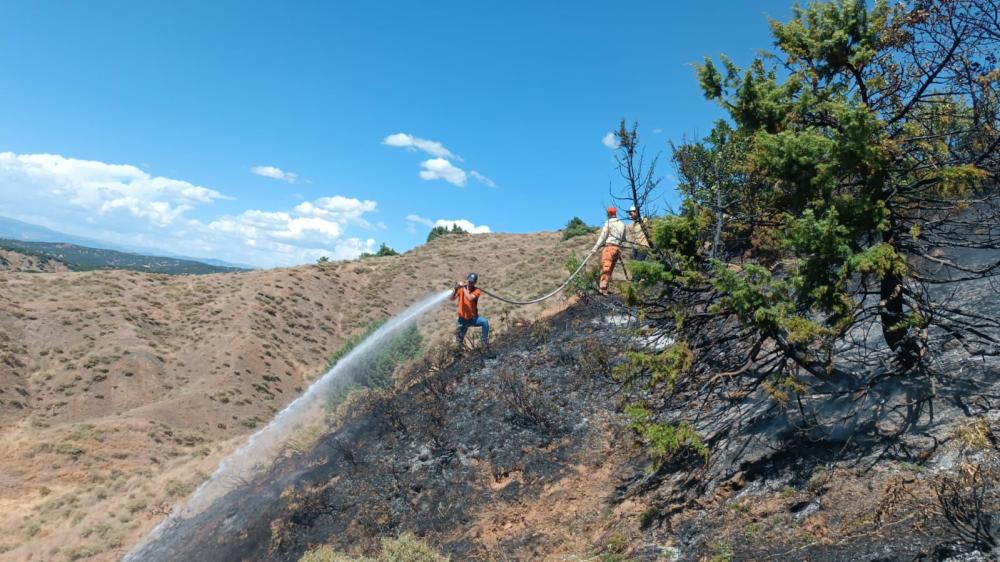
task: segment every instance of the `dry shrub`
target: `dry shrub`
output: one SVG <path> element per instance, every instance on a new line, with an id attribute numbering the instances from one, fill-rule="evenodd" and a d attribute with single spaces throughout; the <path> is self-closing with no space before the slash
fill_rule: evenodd
<path id="1" fill-rule="evenodd" d="M 497 377 L 501 398 L 510 408 L 513 413 L 519 418 L 530 424 L 549 430 L 553 425 L 551 418 L 552 405 L 533 389 L 531 383 L 524 375 L 515 373 L 506 368 L 500 368 Z"/>
<path id="2" fill-rule="evenodd" d="M 961 541 L 981 550 L 989 551 L 997 546 L 997 524 L 995 515 L 1000 509 L 1000 458 L 995 457 L 983 463 L 963 465 L 955 475 L 941 477 L 935 484 L 935 490 L 938 502 L 946 519 L 958 535 Z"/>

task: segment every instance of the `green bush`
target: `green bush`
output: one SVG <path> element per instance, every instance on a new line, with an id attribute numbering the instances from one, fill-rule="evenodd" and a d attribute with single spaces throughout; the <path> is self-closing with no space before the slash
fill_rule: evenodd
<path id="1" fill-rule="evenodd" d="M 400 364 L 420 356 L 424 350 L 422 337 L 416 325 L 412 325 L 382 344 L 376 350 L 368 354 L 360 364 L 355 366 L 353 371 L 354 375 L 350 382 L 335 389 L 327 399 L 327 409 L 333 411 L 353 390 L 366 389 L 387 389 L 393 382 L 392 375 Z M 331 367 L 384 324 L 384 320 L 371 324 L 365 332 L 351 338 L 331 357 L 327 368 Z"/>
<path id="2" fill-rule="evenodd" d="M 360 259 L 364 259 L 369 258 L 376 257 L 395 256 L 400 254 L 398 252 L 384 243 L 382 243 L 379 248 L 377 252 L 373 253 L 369 252 L 364 252 L 360 255 Z"/>
<path id="3" fill-rule="evenodd" d="M 596 287 L 599 274 L 599 262 L 583 268 L 578 276 L 574 278 L 568 286 L 569 291 L 578 295 L 582 295 L 593 291 Z M 566 268 L 571 275 L 580 265 L 580 260 L 574 252 L 566 259 Z"/>
<path id="4" fill-rule="evenodd" d="M 635 404 L 631 404 L 625 407 L 625 413 L 631 420 L 629 426 L 646 445 L 657 467 L 682 452 L 689 451 L 695 453 L 704 461 L 708 461 L 710 454 L 709 450 L 693 427 L 685 420 L 676 425 L 654 422 L 652 414 L 645 406 Z"/>
<path id="5" fill-rule="evenodd" d="M 454 223 L 450 228 L 445 226 L 437 226 L 432 228 L 427 237 L 427 243 L 440 236 L 450 234 L 460 234 L 468 232 Z"/>
<path id="6" fill-rule="evenodd" d="M 590 234 L 598 230 L 597 227 L 592 227 L 586 224 L 583 220 L 578 217 L 574 217 L 568 221 L 566 225 L 562 230 L 562 240 L 567 240 L 579 236 Z"/>

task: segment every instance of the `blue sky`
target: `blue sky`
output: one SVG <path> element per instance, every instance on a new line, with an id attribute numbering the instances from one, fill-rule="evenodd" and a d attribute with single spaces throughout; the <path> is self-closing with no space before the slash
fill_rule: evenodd
<path id="1" fill-rule="evenodd" d="M 787 18 L 790 2 L 548 2 L 65 2 L 5 0 L 0 9 L 0 214 L 71 233 L 190 255 L 270 267 L 313 261 L 321 254 L 346 259 L 383 241 L 402 251 L 424 241 L 429 225 L 458 219 L 491 231 L 524 232 L 559 229 L 572 215 L 599 224 L 615 174 L 611 150 L 601 141 L 622 117 L 637 121 L 651 152 L 664 151 L 663 173 L 671 183 L 666 142 L 705 133 L 721 113 L 700 95 L 690 64 L 724 52 L 742 64 L 771 43 L 766 17 Z"/>

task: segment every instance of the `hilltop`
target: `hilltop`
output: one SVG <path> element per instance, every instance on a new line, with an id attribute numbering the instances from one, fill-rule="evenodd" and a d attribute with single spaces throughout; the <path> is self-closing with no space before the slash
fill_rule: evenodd
<path id="1" fill-rule="evenodd" d="M 69 271 L 70 267 L 58 260 L 42 255 L 33 255 L 7 249 L 0 246 L 0 271 L 29 272 L 58 272 Z"/>
<path id="2" fill-rule="evenodd" d="M 588 236 L 561 242 L 559 233 L 443 236 L 404 255 L 282 269 L 179 276 L 120 271 L 37 273 L 0 272 L 0 522 L 0 559 L 115 559 L 196 486 L 215 465 L 325 370 L 329 358 L 348 340 L 428 294 L 444 289 L 471 270 L 479 272 L 482 285 L 512 296 L 534 296 L 560 283 L 567 276 L 565 261 L 570 254 L 581 255 L 593 242 Z M 561 297 L 539 305 L 515 308 L 484 297 L 482 311 L 500 332 L 566 304 Z M 427 346 L 450 339 L 453 328 L 453 309 L 445 305 L 419 323 Z"/>

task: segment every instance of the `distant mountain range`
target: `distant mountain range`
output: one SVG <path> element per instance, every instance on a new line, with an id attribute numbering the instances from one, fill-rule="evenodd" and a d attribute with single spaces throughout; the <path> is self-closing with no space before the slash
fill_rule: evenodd
<path id="1" fill-rule="evenodd" d="M 178 262 L 192 262 L 214 266 L 216 271 L 246 269 L 254 269 L 253 266 L 231 263 L 216 259 L 206 258 L 197 258 L 146 248 L 112 244 L 89 238 L 76 236 L 60 232 L 44 227 L 5 217 L 0 216 L 0 238 L 8 242 L 12 241 L 29 242 L 42 242 L 74 245 L 86 249 L 97 249 L 132 255 L 136 257 L 157 258 L 171 258 Z M 139 269 L 143 271 L 149 271 L 149 269 Z M 125 261 L 136 261 L 132 259 Z"/>
<path id="2" fill-rule="evenodd" d="M 203 274 L 223 272 L 239 271 L 243 268 L 223 267 L 196 261 L 160 256 L 152 256 L 84 246 L 60 242 L 38 242 L 6 239 L 0 238 L 0 249 L 9 250 L 46 260 L 53 260 L 63 263 L 72 270 L 81 271 L 104 269 L 123 269 L 153 273 L 176 274 Z"/>

